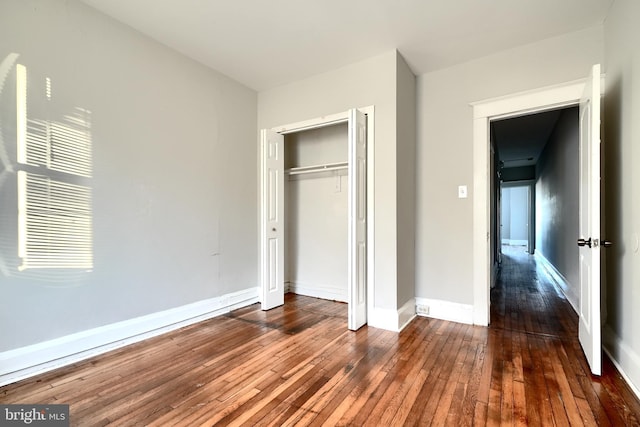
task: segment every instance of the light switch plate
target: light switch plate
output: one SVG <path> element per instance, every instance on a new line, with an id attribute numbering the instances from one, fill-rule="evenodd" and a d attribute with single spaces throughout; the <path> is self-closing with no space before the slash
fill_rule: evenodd
<path id="1" fill-rule="evenodd" d="M 465 185 L 462 185 L 458 186 L 458 198 L 467 198 L 467 186 Z"/>

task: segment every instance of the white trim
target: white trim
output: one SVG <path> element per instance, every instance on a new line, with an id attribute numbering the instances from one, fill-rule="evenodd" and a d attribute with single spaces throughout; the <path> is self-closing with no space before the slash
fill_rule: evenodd
<path id="1" fill-rule="evenodd" d="M 412 298 L 404 304 L 398 311 L 398 331 L 403 330 L 416 316 L 416 303 L 415 298 Z"/>
<path id="2" fill-rule="evenodd" d="M 500 268 L 500 265 L 496 259 L 493 266 L 492 267 L 492 274 L 490 280 L 490 288 L 493 289 L 497 283 L 497 279 Z"/>
<path id="3" fill-rule="evenodd" d="M 474 192 L 473 205 L 473 323 L 479 325 L 488 325 L 490 320 L 489 299 L 490 281 L 490 231 L 489 168 L 490 161 L 489 124 L 490 120 L 515 116 L 578 104 L 584 87 L 585 79 L 562 84 L 472 103 L 473 111 L 473 153 L 474 177 L 473 188 Z"/>
<path id="4" fill-rule="evenodd" d="M 488 326 L 490 318 L 489 306 L 490 302 L 490 250 L 490 203 L 489 196 L 490 192 L 489 167 L 490 162 L 489 137 L 489 123 L 488 118 L 474 118 L 473 129 L 474 140 L 473 149 L 473 174 L 474 178 L 473 185 L 473 232 L 472 236 L 473 260 L 473 298 L 474 302 L 473 317 L 473 323 L 477 325 Z"/>
<path id="5" fill-rule="evenodd" d="M 502 245 L 517 246 L 523 246 L 527 247 L 529 241 L 527 240 L 506 239 L 505 239 L 502 239 L 501 243 Z"/>
<path id="6" fill-rule="evenodd" d="M 15 382 L 39 374 L 87 359 L 100 354 L 205 320 L 209 319 L 258 302 L 259 288 L 255 287 L 159 312 L 91 329 L 43 342 L 7 351 L 0 353 L 0 386 Z"/>
<path id="7" fill-rule="evenodd" d="M 578 103 L 584 89 L 586 78 L 536 89 L 470 103 L 473 108 L 474 118 L 485 118 L 490 117 L 494 119 L 498 119 L 560 108 Z"/>
<path id="8" fill-rule="evenodd" d="M 396 310 L 374 307 L 368 310 L 367 320 L 368 326 L 393 331 L 398 331 L 397 327 L 398 321 L 398 314 Z"/>
<path id="9" fill-rule="evenodd" d="M 399 332 L 407 326 L 416 315 L 415 310 L 415 299 L 410 299 L 399 310 L 386 309 L 375 307 L 368 312 L 368 326 L 396 332 Z"/>
<path id="10" fill-rule="evenodd" d="M 554 283 L 561 291 L 572 307 L 577 314 L 579 313 L 578 309 L 579 303 L 578 298 L 580 297 L 572 291 L 573 288 L 568 281 L 544 255 L 540 251 L 536 251 L 534 256 L 538 264 L 542 267 L 544 271 Z"/>
<path id="11" fill-rule="evenodd" d="M 416 297 L 415 300 L 417 306 L 423 307 L 422 312 L 418 313 L 419 316 L 428 317 L 444 320 L 467 324 L 474 324 L 474 309 L 473 305 L 456 303 L 448 301 L 433 299 Z"/>
<path id="12" fill-rule="evenodd" d="M 611 329 L 607 324 L 603 329 L 603 348 L 623 378 L 635 394 L 638 399 L 640 399 L 640 355 L 629 346 Z"/>
<path id="13" fill-rule="evenodd" d="M 285 125 L 272 128 L 272 130 L 283 135 L 320 128 L 348 122 L 349 116 L 349 111 L 323 116 L 316 118 Z M 361 108 L 360 110 L 364 112 Z"/>
<path id="14" fill-rule="evenodd" d="M 375 262 L 374 258 L 375 254 L 375 106 L 372 105 L 367 107 L 357 108 L 367 115 L 367 243 L 367 306 L 367 322 L 375 304 Z"/>
<path id="15" fill-rule="evenodd" d="M 347 303 L 348 301 L 347 289 L 326 285 L 320 285 L 290 281 L 284 289 L 295 294 L 335 301 L 343 302 Z"/>

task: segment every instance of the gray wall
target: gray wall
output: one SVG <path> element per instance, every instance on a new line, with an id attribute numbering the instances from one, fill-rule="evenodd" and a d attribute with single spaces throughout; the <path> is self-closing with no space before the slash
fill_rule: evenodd
<path id="1" fill-rule="evenodd" d="M 411 300 L 415 297 L 415 234 L 416 212 L 415 207 L 416 177 L 416 79 L 403 57 L 397 54 L 397 90 L 396 136 L 397 152 L 397 246 L 398 282 L 397 303 L 399 307 Z"/>
<path id="2" fill-rule="evenodd" d="M 537 163 L 536 200 L 536 248 L 565 278 L 569 287 L 565 291 L 575 308 L 579 306 L 579 278 L 578 247 L 576 243 L 579 233 L 579 134 L 578 107 L 573 107 L 562 112 Z"/>
<path id="3" fill-rule="evenodd" d="M 615 246 L 605 251 L 606 261 L 606 279 L 607 321 L 605 329 L 606 346 L 639 391 L 640 389 L 640 334 L 637 329 L 640 324 L 640 248 L 640 144 L 640 54 L 640 28 L 637 23 L 640 12 L 640 2 L 633 0 L 615 0 L 605 24 L 605 39 L 606 57 L 605 61 L 606 85 L 604 104 L 604 140 L 605 178 L 604 182 L 605 230 L 603 237 L 613 241 Z"/>
<path id="4" fill-rule="evenodd" d="M 469 305 L 473 304 L 473 255 L 470 240 L 473 233 L 473 193 L 466 199 L 457 199 L 457 187 L 464 184 L 473 189 L 473 118 L 470 103 L 587 77 L 592 64 L 601 62 L 603 58 L 603 33 L 601 25 L 592 28 L 564 35 L 505 51 L 452 67 L 418 76 L 417 201 L 416 296 L 442 300 Z"/>
<path id="5" fill-rule="evenodd" d="M 20 54 L 18 62 L 26 65 L 33 82 L 50 78 L 58 116 L 67 114 L 66 108 L 81 107 L 90 110 L 93 174 L 88 183 L 92 192 L 94 269 L 55 283 L 35 278 L 32 271 L 17 272 L 14 267 L 17 250 L 15 239 L 3 239 L 1 258 L 6 268 L 0 275 L 0 352 L 257 286 L 257 248 L 256 93 L 220 74 L 182 56 L 76 1 L 50 0 L 11 0 L 0 2 L 0 62 L 13 52 Z M 1 130 L 4 144 L 14 148 L 16 139 L 15 98 L 15 69 L 11 70 L 5 82 L 8 89 L 0 96 Z M 16 211 L 15 174 L 5 172 L 4 188 L 0 190 L 2 213 L 0 228 L 5 237 Z"/>

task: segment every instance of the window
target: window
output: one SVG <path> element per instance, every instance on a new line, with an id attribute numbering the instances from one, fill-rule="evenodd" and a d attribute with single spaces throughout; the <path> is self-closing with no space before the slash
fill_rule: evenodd
<path id="1" fill-rule="evenodd" d="M 37 79 L 29 78 L 26 65 L 16 64 L 16 137 L 18 224 L 18 243 L 19 271 L 35 269 L 78 269 L 89 270 L 93 269 L 92 232 L 92 205 L 90 181 L 92 174 L 91 145 L 91 115 L 88 110 L 77 107 L 70 108 L 62 102 L 55 102 L 51 78 Z"/>

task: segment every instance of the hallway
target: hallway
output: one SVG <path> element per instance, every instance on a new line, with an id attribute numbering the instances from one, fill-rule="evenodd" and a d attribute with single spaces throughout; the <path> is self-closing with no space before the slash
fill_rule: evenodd
<path id="1" fill-rule="evenodd" d="M 561 292 L 553 284 L 543 268 L 538 267 L 534 256 L 527 253 L 525 246 L 510 246 L 502 245 L 502 266 L 496 285 L 491 292 L 491 321 L 488 347 L 499 353 L 493 355 L 492 384 L 490 395 L 489 409 L 500 413 L 489 414 L 489 419 L 504 419 L 504 414 L 513 412 L 516 418 L 518 401 L 526 402 L 525 414 L 530 425 L 546 425 L 553 423 L 560 425 L 576 424 L 580 420 L 586 424 L 592 414 L 597 425 L 638 425 L 639 402 L 624 382 L 606 354 L 603 357 L 603 375 L 599 377 L 592 376 L 578 340 L 578 316 Z"/>
<path id="2" fill-rule="evenodd" d="M 537 266 L 534 256 L 526 252 L 526 246 L 518 246 L 502 245 L 502 267 L 496 285 L 491 292 L 491 327 L 534 334 L 542 334 L 562 338 L 576 338 L 578 333 L 578 317 L 568 301 L 559 289 L 554 286 L 544 269 Z"/>

